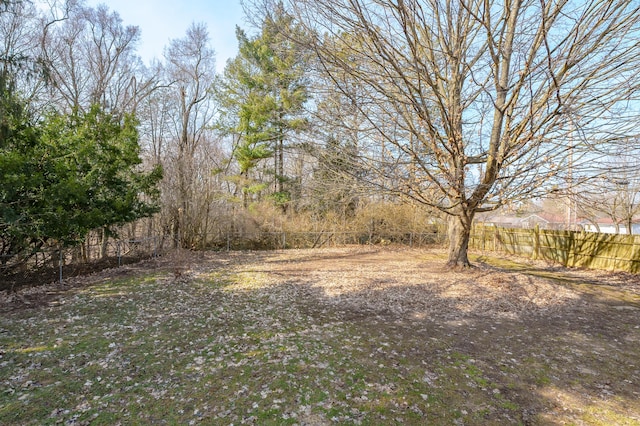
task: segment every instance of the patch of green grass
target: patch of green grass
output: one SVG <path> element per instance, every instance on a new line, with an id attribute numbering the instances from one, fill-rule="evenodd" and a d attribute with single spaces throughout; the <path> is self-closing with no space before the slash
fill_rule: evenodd
<path id="1" fill-rule="evenodd" d="M 451 424 L 454 419 L 471 425 L 516 423 L 522 405 L 496 390 L 512 384 L 514 393 L 523 389 L 518 379 L 527 384 L 547 385 L 553 370 L 539 359 L 524 360 L 519 367 L 490 368 L 486 360 L 503 354 L 489 345 L 483 360 L 459 347 L 449 333 L 430 330 L 419 335 L 411 325 L 396 326 L 378 318 L 348 321 L 329 308 L 312 315 L 315 301 L 303 300 L 285 286 L 272 285 L 257 268 L 205 272 L 190 282 L 176 282 L 161 273 L 102 282 L 75 293 L 68 293 L 56 306 L 10 313 L 0 318 L 0 425 L 29 425 L 77 423 L 104 424 L 148 424 L 164 422 L 171 424 L 258 424 L 262 425 L 313 424 Z M 594 407 L 592 418 L 605 416 Z M 608 414 L 605 419 L 621 420 Z"/>
<path id="2" fill-rule="evenodd" d="M 511 401 L 506 400 L 502 400 L 500 403 L 500 406 L 508 410 L 515 411 L 519 410 L 519 405 Z"/>
<path id="3" fill-rule="evenodd" d="M 640 420 L 636 419 L 631 419 L 626 415 L 621 414 L 617 408 L 618 407 L 603 407 L 589 406 L 584 412 L 581 417 L 581 420 L 586 424 L 597 426 L 619 425 L 622 426 L 636 426 L 640 425 Z"/>

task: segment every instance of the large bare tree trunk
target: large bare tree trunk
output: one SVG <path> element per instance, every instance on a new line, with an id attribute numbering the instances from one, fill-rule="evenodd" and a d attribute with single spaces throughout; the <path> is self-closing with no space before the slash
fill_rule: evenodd
<path id="1" fill-rule="evenodd" d="M 449 248 L 447 266 L 455 269 L 472 267 L 468 259 L 468 248 L 471 230 L 472 219 L 473 218 L 463 214 L 459 216 L 449 216 L 448 223 L 448 230 Z"/>

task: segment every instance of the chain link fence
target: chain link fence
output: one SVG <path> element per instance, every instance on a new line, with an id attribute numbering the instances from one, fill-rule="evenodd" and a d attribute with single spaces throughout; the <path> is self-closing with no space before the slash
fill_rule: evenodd
<path id="1" fill-rule="evenodd" d="M 333 247 L 349 245 L 387 245 L 396 244 L 414 247 L 420 247 L 443 243 L 444 234 L 440 228 L 434 226 L 433 229 L 428 229 L 423 232 L 400 232 L 396 233 L 384 232 L 357 232 L 335 231 L 301 232 L 273 231 L 220 233 L 208 235 L 206 241 L 206 247 L 210 249 L 227 250 L 259 250 L 282 249 L 308 249 L 326 247 Z"/>
<path id="2" fill-rule="evenodd" d="M 0 291 L 12 291 L 20 287 L 48 284 L 54 282 L 61 282 L 67 278 L 91 273 L 108 268 L 118 267 L 124 265 L 159 256 L 163 252 L 169 247 L 168 241 L 157 236 L 131 239 L 110 239 L 105 242 L 89 241 L 74 247 L 55 246 L 44 248 L 39 250 L 11 255 L 0 256 Z"/>
<path id="3" fill-rule="evenodd" d="M 0 257 L 0 291 L 12 291 L 20 287 L 41 285 L 62 281 L 70 277 L 83 275 L 160 256 L 175 247 L 173 236 L 159 235 L 139 238 L 119 239 L 109 239 L 105 242 L 96 237 L 76 247 L 49 247 L 38 251 L 16 255 Z M 414 247 L 419 247 L 442 243 L 445 235 L 440 227 L 434 226 L 421 232 L 359 232 L 329 231 L 307 232 L 267 231 L 245 232 L 219 232 L 205 235 L 203 249 L 224 251 L 241 250 L 261 250 L 332 247 L 350 245 L 387 245 L 396 244 Z"/>
<path id="4" fill-rule="evenodd" d="M 176 247 L 176 241 L 172 235 L 162 235 L 104 240 L 95 235 L 84 243 L 75 247 L 58 247 L 52 246 L 32 252 L 0 257 L 0 291 L 13 291 L 19 287 L 45 285 L 70 278 L 161 256 Z M 539 231 L 540 237 L 532 231 L 535 238 L 528 234 L 522 235 L 525 230 L 499 230 L 476 227 L 471 237 L 470 248 L 483 250 L 502 251 L 533 257 L 548 257 L 546 250 L 574 261 L 559 263 L 605 269 L 616 269 L 637 271 L 639 247 L 636 236 L 610 236 L 599 234 L 587 235 L 580 244 L 573 242 L 569 251 L 565 233 L 555 239 L 551 238 L 552 231 Z M 198 248 L 202 250 L 235 251 L 242 250 L 307 249 L 353 245 L 400 245 L 412 247 L 424 247 L 445 244 L 446 234 L 444 226 L 433 225 L 423 228 L 422 232 L 356 231 L 328 231 L 306 232 L 282 231 L 227 232 L 223 231 L 202 235 Z M 626 257 L 621 255 L 622 246 L 632 254 Z M 615 267 L 602 264 L 602 259 L 615 263 Z M 626 261 L 634 267 L 621 266 Z M 628 238 L 636 238 L 629 242 Z"/>

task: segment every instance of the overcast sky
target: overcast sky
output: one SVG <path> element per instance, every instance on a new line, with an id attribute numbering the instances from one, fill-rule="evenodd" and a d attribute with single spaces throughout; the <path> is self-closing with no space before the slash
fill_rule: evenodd
<path id="1" fill-rule="evenodd" d="M 237 44 L 235 36 L 235 30 L 236 24 L 246 29 L 247 25 L 243 20 L 243 12 L 238 0 L 185 0 L 181 1 L 171 0 L 87 0 L 86 4 L 94 7 L 99 4 L 106 4 L 110 10 L 114 10 L 119 13 L 125 25 L 135 25 L 141 28 L 141 42 L 138 49 L 140 55 L 147 64 L 154 57 L 161 58 L 164 47 L 168 45 L 169 40 L 184 37 L 187 29 L 192 22 L 203 22 L 207 24 L 212 46 L 216 52 L 216 66 L 219 72 L 223 70 L 228 58 L 236 56 L 237 50 Z"/>

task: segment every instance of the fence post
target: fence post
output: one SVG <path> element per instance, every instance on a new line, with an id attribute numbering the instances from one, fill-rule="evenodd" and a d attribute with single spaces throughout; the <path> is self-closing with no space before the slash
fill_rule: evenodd
<path id="1" fill-rule="evenodd" d="M 469 233 L 468 248 L 472 249 L 476 249 L 477 247 L 477 241 L 476 243 L 477 238 L 476 233 L 478 228 L 474 225 L 472 225 L 470 230 Z"/>
<path id="2" fill-rule="evenodd" d="M 282 234 L 282 249 L 286 249 L 286 232 L 283 231 Z"/>
<path id="3" fill-rule="evenodd" d="M 533 230 L 533 251 L 532 256 L 535 261 L 539 258 L 540 246 L 540 229 L 539 224 L 536 224 L 535 228 Z"/>
<path id="4" fill-rule="evenodd" d="M 483 223 L 481 230 L 482 228 L 481 238 L 482 242 L 482 246 L 481 248 L 483 252 L 486 250 L 486 227 Z"/>
<path id="5" fill-rule="evenodd" d="M 638 238 L 636 235 L 632 235 L 633 241 L 632 249 L 631 250 L 631 254 L 628 261 L 628 266 L 627 270 L 632 273 L 637 273 L 638 271 L 637 263 L 638 255 Z"/>
<path id="6" fill-rule="evenodd" d="M 116 243 L 117 249 L 118 267 L 122 266 L 121 265 L 121 242 L 118 240 Z"/>
<path id="7" fill-rule="evenodd" d="M 227 247 L 227 252 L 230 252 L 230 232 L 227 232 L 226 237 L 227 235 L 226 241 L 227 245 L 226 249 Z"/>

